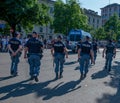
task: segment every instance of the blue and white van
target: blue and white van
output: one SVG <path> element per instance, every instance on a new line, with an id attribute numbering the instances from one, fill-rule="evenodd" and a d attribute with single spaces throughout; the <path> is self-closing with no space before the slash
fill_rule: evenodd
<path id="1" fill-rule="evenodd" d="M 70 49 L 74 52 L 76 51 L 76 48 L 77 44 L 80 40 L 80 38 L 83 42 L 86 36 L 90 36 L 88 37 L 92 38 L 91 34 L 80 29 L 72 29 L 69 33 L 68 37 Z"/>

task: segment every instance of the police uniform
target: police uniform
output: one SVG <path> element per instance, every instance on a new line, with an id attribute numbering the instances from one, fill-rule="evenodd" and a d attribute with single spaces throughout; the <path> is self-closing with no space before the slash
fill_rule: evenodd
<path id="1" fill-rule="evenodd" d="M 80 40 L 77 44 L 77 53 L 78 51 L 78 50 L 81 46 L 82 42 Z"/>
<path id="2" fill-rule="evenodd" d="M 12 53 L 9 49 L 9 51 L 11 58 L 11 62 L 12 60 L 11 65 L 11 70 L 10 68 L 11 72 L 11 75 L 17 75 L 17 72 L 19 60 L 20 54 L 21 54 L 20 51 L 14 56 L 12 56 Z M 19 48 L 21 46 L 21 42 L 15 37 L 11 39 L 10 39 L 8 43 L 8 44 L 11 48 L 13 51 L 14 52 L 16 52 Z"/>
<path id="3" fill-rule="evenodd" d="M 81 49 L 80 56 L 80 62 L 79 60 L 80 64 L 80 66 L 81 78 L 84 74 L 86 77 L 86 75 L 88 71 L 89 62 L 90 58 L 90 50 L 92 50 L 92 46 L 91 43 L 90 43 L 87 41 L 86 41 L 82 43 L 80 49 Z"/>
<path id="4" fill-rule="evenodd" d="M 28 50 L 28 60 L 30 67 L 30 73 L 31 79 L 35 79 L 36 83 L 38 80 L 37 75 L 38 77 L 41 63 L 40 61 L 42 57 L 42 49 L 43 45 L 41 41 L 40 41 L 34 37 L 34 38 L 29 39 L 25 45 L 26 48 L 27 46 Z"/>
<path id="5" fill-rule="evenodd" d="M 96 42 L 92 42 L 92 47 L 94 55 L 94 62 L 96 59 L 97 55 L 97 51 L 98 47 L 97 49 L 98 46 Z"/>
<path id="6" fill-rule="evenodd" d="M 105 69 L 108 69 L 110 72 L 111 69 L 112 59 L 115 54 L 114 55 L 115 46 L 112 42 L 106 45 L 106 58 Z"/>
<path id="7" fill-rule="evenodd" d="M 54 42 L 53 46 L 54 52 L 54 58 L 55 66 L 56 80 L 58 77 L 58 73 L 60 70 L 60 78 L 62 75 L 63 71 L 63 67 L 65 60 L 65 55 L 64 51 L 65 45 L 64 46 L 63 42 L 59 41 L 55 41 L 57 42 Z"/>

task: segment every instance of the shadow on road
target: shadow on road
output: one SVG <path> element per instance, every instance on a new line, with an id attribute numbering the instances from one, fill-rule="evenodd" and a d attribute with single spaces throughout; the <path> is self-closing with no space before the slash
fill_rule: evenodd
<path id="1" fill-rule="evenodd" d="M 0 81 L 7 80 L 13 78 L 13 76 L 9 76 L 5 77 L 0 77 Z"/>
<path id="2" fill-rule="evenodd" d="M 102 70 L 97 72 L 97 73 L 92 74 L 91 78 L 93 79 L 97 79 L 106 78 L 104 77 L 108 76 L 109 72 L 105 69 L 103 68 Z"/>
<path id="3" fill-rule="evenodd" d="M 34 84 L 32 83 L 31 82 L 28 78 L 28 80 L 26 80 L 13 84 L 2 87 L 0 87 L 0 94 L 3 94 L 4 92 L 5 96 L 1 97 L 0 96 L 0 100 L 5 100 L 11 97 L 17 97 L 25 95 L 32 93 L 37 92 L 42 89 L 43 89 L 50 83 L 54 81 L 55 81 L 55 79 L 51 80 L 41 83 L 36 84 L 35 82 Z"/>
<path id="4" fill-rule="evenodd" d="M 76 90 L 80 88 L 82 86 L 78 86 L 76 85 L 80 84 L 81 80 L 76 80 L 78 81 L 71 81 L 64 84 L 60 86 L 61 85 L 58 85 L 48 91 L 47 92 L 47 93 L 43 99 L 44 100 L 48 100 L 56 96 L 61 96 Z M 41 95 L 41 92 L 39 92 L 38 96 Z"/>
<path id="5" fill-rule="evenodd" d="M 0 87 L 0 94 L 5 94 L 2 96 L 0 96 L 0 101 L 3 100 L 9 99 L 9 98 L 13 97 L 13 98 L 27 95 L 33 93 L 35 93 L 36 97 L 36 98 L 43 97 L 43 100 L 47 100 L 50 99 L 55 96 L 60 96 L 65 94 L 71 92 L 80 88 L 80 86 L 76 87 L 81 81 L 81 80 L 66 82 L 68 83 L 63 84 L 63 82 L 59 83 L 58 85 L 51 89 L 52 88 L 47 87 L 50 83 L 56 81 L 54 78 L 53 80 L 45 81 L 47 82 L 37 83 L 29 83 L 32 81 L 26 80 L 13 84 L 2 87 Z"/>
<path id="6" fill-rule="evenodd" d="M 76 70 L 80 70 L 80 66 L 78 66 L 74 69 Z"/>
<path id="7" fill-rule="evenodd" d="M 74 61 L 70 62 L 65 62 L 64 65 L 71 65 L 77 63 L 77 61 Z"/>
<path id="8" fill-rule="evenodd" d="M 112 94 L 107 93 L 103 94 L 102 98 L 99 98 L 95 101 L 98 101 L 95 103 L 120 103 L 120 62 L 115 61 L 116 65 L 112 66 L 112 71 L 110 73 L 111 81 L 109 82 L 105 82 L 105 85 L 108 86 L 112 87 L 113 88 L 117 89 L 117 90 L 116 94 L 110 95 Z"/>

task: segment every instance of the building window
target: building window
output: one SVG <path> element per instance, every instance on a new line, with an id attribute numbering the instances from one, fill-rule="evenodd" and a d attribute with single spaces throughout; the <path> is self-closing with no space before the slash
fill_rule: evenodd
<path id="1" fill-rule="evenodd" d="M 109 12 L 111 12 L 111 8 L 109 8 Z"/>
<path id="2" fill-rule="evenodd" d="M 40 32 L 43 32 L 43 28 L 41 26 L 40 28 Z"/>
<path id="3" fill-rule="evenodd" d="M 98 24 L 97 27 L 98 28 L 99 28 Z"/>
<path id="4" fill-rule="evenodd" d="M 52 33 L 52 29 L 50 29 L 50 33 Z"/>
<path id="5" fill-rule="evenodd" d="M 94 24 L 95 20 L 93 17 L 93 22 Z"/>
<path id="6" fill-rule="evenodd" d="M 54 7 L 50 7 L 50 13 L 53 13 L 54 11 Z"/>
<path id="7" fill-rule="evenodd" d="M 114 11 L 118 10 L 117 9 L 117 7 L 114 7 Z"/>
<path id="8" fill-rule="evenodd" d="M 90 22 L 90 16 L 88 19 L 88 22 Z"/>
<path id="9" fill-rule="evenodd" d="M 99 24 L 99 18 L 97 21 L 97 24 Z"/>
<path id="10" fill-rule="evenodd" d="M 109 13 L 109 18 L 111 15 L 111 13 Z"/>

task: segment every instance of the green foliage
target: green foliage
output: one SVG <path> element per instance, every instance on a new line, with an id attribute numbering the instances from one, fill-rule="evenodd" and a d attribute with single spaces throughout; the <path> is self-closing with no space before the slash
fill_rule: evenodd
<path id="1" fill-rule="evenodd" d="M 93 31 L 91 34 L 93 34 L 93 37 L 100 40 L 104 40 L 107 39 L 105 40 L 110 39 L 116 40 L 120 39 L 120 21 L 119 17 L 115 14 L 114 15 L 110 17 L 110 18 L 105 24 L 103 27 L 99 28 L 98 29 Z"/>
<path id="2" fill-rule="evenodd" d="M 32 28 L 34 24 L 38 24 L 43 25 L 41 24 L 48 23 L 50 19 L 50 18 L 47 13 L 48 13 L 47 10 L 48 12 L 48 7 L 46 5 L 42 4 L 39 3 L 38 0 L 5 0 L 3 1 L 4 0 L 0 1 L 0 11 L 1 9 L 0 16 L 1 14 L 0 19 L 6 21 L 10 26 L 12 28 L 15 30 L 16 29 L 16 25 L 20 25 L 26 29 L 27 30 Z M 46 19 L 47 17 L 47 21 Z"/>
<path id="3" fill-rule="evenodd" d="M 120 28 L 120 22 L 119 17 L 115 14 L 112 16 L 111 16 L 109 20 L 105 23 L 104 28 L 106 32 L 108 38 L 110 38 L 115 40 L 119 39 L 117 38 L 120 37 L 120 32 L 119 34 Z"/>
<path id="4" fill-rule="evenodd" d="M 84 15 L 82 9 L 81 11 L 79 4 L 75 1 L 77 0 L 68 0 L 70 1 L 66 4 L 65 4 L 60 0 L 59 0 L 55 3 L 54 10 L 54 19 L 53 26 L 55 30 L 55 32 L 60 33 L 66 34 L 67 35 L 70 30 L 73 29 L 85 29 L 87 24 L 87 17 Z"/>
<path id="5" fill-rule="evenodd" d="M 99 28 L 95 31 L 94 39 L 95 38 L 99 40 L 103 40 L 106 39 L 106 35 L 105 31 L 103 27 Z"/>

